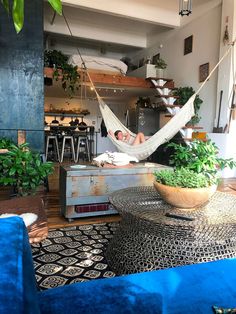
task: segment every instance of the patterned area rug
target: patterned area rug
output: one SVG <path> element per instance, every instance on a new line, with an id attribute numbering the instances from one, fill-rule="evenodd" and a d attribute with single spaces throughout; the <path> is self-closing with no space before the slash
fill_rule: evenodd
<path id="1" fill-rule="evenodd" d="M 118 223 L 102 223 L 104 224 L 85 225 L 74 227 L 68 227 L 60 229 L 55 229 L 50 231 L 47 239 L 42 242 L 42 248 L 40 248 L 39 244 L 32 244 L 32 251 L 37 282 L 39 289 L 43 290 L 77 282 L 83 282 L 93 279 L 114 277 L 115 273 L 110 270 L 107 264 L 104 254 L 108 243 L 118 226 Z"/>

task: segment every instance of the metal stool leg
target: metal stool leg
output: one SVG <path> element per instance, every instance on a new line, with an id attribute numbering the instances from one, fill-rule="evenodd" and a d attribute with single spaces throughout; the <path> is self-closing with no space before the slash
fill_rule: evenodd
<path id="1" fill-rule="evenodd" d="M 55 136 L 55 143 L 56 147 L 57 159 L 59 163 L 60 161 L 60 156 L 59 149 L 58 140 Z"/>
<path id="2" fill-rule="evenodd" d="M 80 146 L 80 138 L 79 136 L 77 142 L 76 157 L 75 162 L 77 163 L 79 160 Z"/>
<path id="3" fill-rule="evenodd" d="M 76 162 L 75 150 L 74 141 L 73 137 L 70 138 L 71 144 L 71 149 L 73 161 Z"/>
<path id="4" fill-rule="evenodd" d="M 88 137 L 86 137 L 86 142 L 85 140 L 86 144 L 86 146 L 88 159 L 89 163 L 90 161 L 90 152 L 89 148 Z"/>
<path id="5" fill-rule="evenodd" d="M 62 147 L 61 152 L 61 157 L 60 161 L 62 164 L 64 156 L 65 143 L 65 139 L 67 138 L 63 137 Z"/>
<path id="6" fill-rule="evenodd" d="M 48 153 L 49 143 L 49 138 L 47 135 L 46 141 L 46 145 L 45 154 L 45 158 L 47 162 Z"/>

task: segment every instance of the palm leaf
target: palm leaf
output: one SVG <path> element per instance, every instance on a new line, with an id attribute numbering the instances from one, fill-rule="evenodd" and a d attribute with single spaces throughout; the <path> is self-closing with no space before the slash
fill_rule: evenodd
<path id="1" fill-rule="evenodd" d="M 48 0 L 48 1 L 53 8 L 58 14 L 62 15 L 62 7 L 61 0 Z"/>
<path id="2" fill-rule="evenodd" d="M 13 4 L 12 13 L 13 20 L 16 32 L 19 33 L 21 30 L 23 26 L 24 22 L 24 0 L 14 0 Z"/>
<path id="3" fill-rule="evenodd" d="M 9 0 L 1 0 L 1 2 L 8 14 L 9 14 Z"/>

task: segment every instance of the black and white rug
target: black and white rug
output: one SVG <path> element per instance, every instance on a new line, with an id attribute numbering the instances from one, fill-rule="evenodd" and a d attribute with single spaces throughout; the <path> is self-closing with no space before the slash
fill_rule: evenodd
<path id="1" fill-rule="evenodd" d="M 118 226 L 118 223 L 101 223 L 103 224 L 84 225 L 51 230 L 49 232 L 48 238 L 42 242 L 42 247 L 39 251 L 39 244 L 32 244 L 32 251 L 36 277 L 39 289 L 43 290 L 77 282 L 83 282 L 93 279 L 114 277 L 115 273 L 109 269 L 104 254 L 108 243 Z"/>

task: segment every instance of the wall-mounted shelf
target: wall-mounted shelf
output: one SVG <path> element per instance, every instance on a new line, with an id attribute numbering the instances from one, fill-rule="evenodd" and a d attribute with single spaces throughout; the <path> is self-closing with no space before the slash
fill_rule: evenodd
<path id="1" fill-rule="evenodd" d="M 66 117 L 83 117 L 89 114 L 90 113 L 85 114 L 71 113 L 58 113 L 48 112 L 43 113 L 46 115 L 44 116 L 51 116 L 55 117 L 53 116 Z"/>

